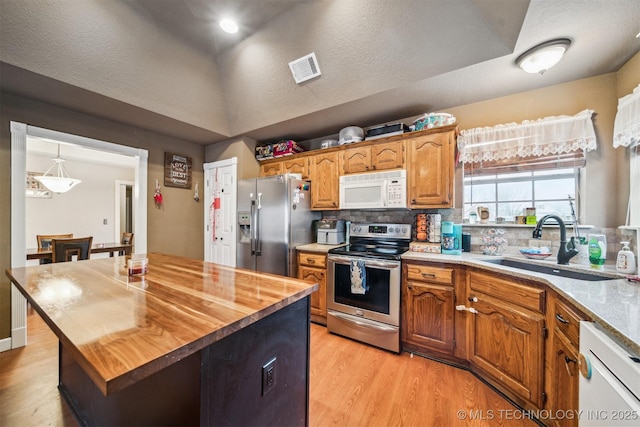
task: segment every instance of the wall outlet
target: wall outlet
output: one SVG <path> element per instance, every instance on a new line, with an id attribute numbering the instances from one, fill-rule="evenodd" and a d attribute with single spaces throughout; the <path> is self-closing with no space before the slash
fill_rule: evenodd
<path id="1" fill-rule="evenodd" d="M 108 220 L 106 219 L 107 218 L 103 219 L 103 225 L 107 225 L 108 224 Z"/>
<path id="2" fill-rule="evenodd" d="M 269 391 L 273 389 L 276 383 L 276 370 L 275 372 L 276 364 L 276 358 L 274 358 L 262 366 L 262 396 L 266 395 Z"/>

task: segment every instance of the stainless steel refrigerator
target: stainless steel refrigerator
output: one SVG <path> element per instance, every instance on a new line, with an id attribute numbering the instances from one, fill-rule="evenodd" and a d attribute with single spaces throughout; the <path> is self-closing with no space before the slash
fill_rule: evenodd
<path id="1" fill-rule="evenodd" d="M 312 229 L 313 221 L 321 218 L 321 213 L 310 210 L 310 182 L 301 180 L 299 174 L 285 174 L 268 177 L 242 180 L 238 181 L 237 201 L 238 205 L 238 216 L 236 266 L 262 272 L 295 277 L 297 273 L 296 246 L 311 243 L 315 241 Z"/>

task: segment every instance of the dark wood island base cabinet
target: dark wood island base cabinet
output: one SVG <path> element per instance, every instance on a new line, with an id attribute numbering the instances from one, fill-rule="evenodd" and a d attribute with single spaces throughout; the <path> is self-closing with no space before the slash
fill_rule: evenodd
<path id="1" fill-rule="evenodd" d="M 190 426 L 194 425 L 219 426 L 307 426 L 308 414 L 309 306 L 307 297 L 219 341 L 152 375 L 113 394 L 105 396 L 74 359 L 72 354 L 60 344 L 60 390 L 82 425 Z M 268 374 L 265 365 L 274 360 L 272 373 Z"/>
<path id="2" fill-rule="evenodd" d="M 143 278 L 127 276 L 127 257 L 49 264 L 8 270 L 7 275 L 59 339 L 59 389 L 81 425 L 94 426 L 277 426 L 308 426 L 309 408 L 310 297 L 319 285 L 291 278 L 222 266 L 197 260 L 159 254 L 149 254 L 149 271 Z"/>

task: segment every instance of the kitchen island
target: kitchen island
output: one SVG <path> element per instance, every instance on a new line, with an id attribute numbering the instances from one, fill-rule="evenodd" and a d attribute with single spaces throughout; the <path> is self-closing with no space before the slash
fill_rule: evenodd
<path id="1" fill-rule="evenodd" d="M 308 425 L 309 295 L 317 289 L 317 284 L 184 258 L 160 254 L 149 254 L 149 272 L 142 276 L 127 276 L 127 256 L 9 269 L 7 275 L 59 339 L 59 389 L 82 425 Z"/>

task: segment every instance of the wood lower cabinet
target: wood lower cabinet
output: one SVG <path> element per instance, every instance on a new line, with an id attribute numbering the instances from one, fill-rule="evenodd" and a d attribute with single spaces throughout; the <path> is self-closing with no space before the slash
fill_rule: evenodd
<path id="1" fill-rule="evenodd" d="M 310 156 L 311 197 L 311 208 L 315 210 L 335 210 L 339 209 L 339 152 L 335 151 L 332 152 Z"/>
<path id="2" fill-rule="evenodd" d="M 319 284 L 318 291 L 311 294 L 310 299 L 311 320 L 326 326 L 326 261 L 327 257 L 326 254 L 313 252 L 298 251 L 298 278 L 304 280 L 315 282 Z"/>
<path id="3" fill-rule="evenodd" d="M 538 287 L 528 286 L 517 281 L 505 280 L 499 275 L 486 272 L 470 271 L 468 275 L 470 293 L 468 307 L 474 309 L 475 313 L 469 311 L 469 361 L 473 369 L 479 372 L 499 389 L 505 389 L 518 399 L 517 402 L 525 407 L 543 408 L 544 358 L 545 321 L 544 315 L 545 291 Z"/>
<path id="4" fill-rule="evenodd" d="M 403 267 L 402 304 L 403 321 L 401 323 L 401 339 L 404 347 L 419 352 L 433 350 L 451 355 L 454 349 L 454 313 L 455 295 L 453 278 L 455 271 L 451 268 L 439 268 L 433 266 L 405 263 Z"/>
<path id="5" fill-rule="evenodd" d="M 407 155 L 407 179 L 408 207 L 412 209 L 435 208 L 453 208 L 454 199 L 453 194 L 454 168 L 455 128 L 451 130 L 428 134 L 415 137 L 405 140 Z"/>
<path id="6" fill-rule="evenodd" d="M 579 370 L 578 366 L 579 344 L 579 321 L 589 319 L 588 317 L 553 293 L 551 293 L 548 300 L 547 319 L 550 329 L 547 345 L 546 378 L 546 384 L 547 402 L 546 407 L 551 415 L 558 414 L 575 413 L 578 409 L 578 394 Z M 550 426 L 578 426 L 578 418 L 560 417 L 556 419 L 551 417 Z"/>

